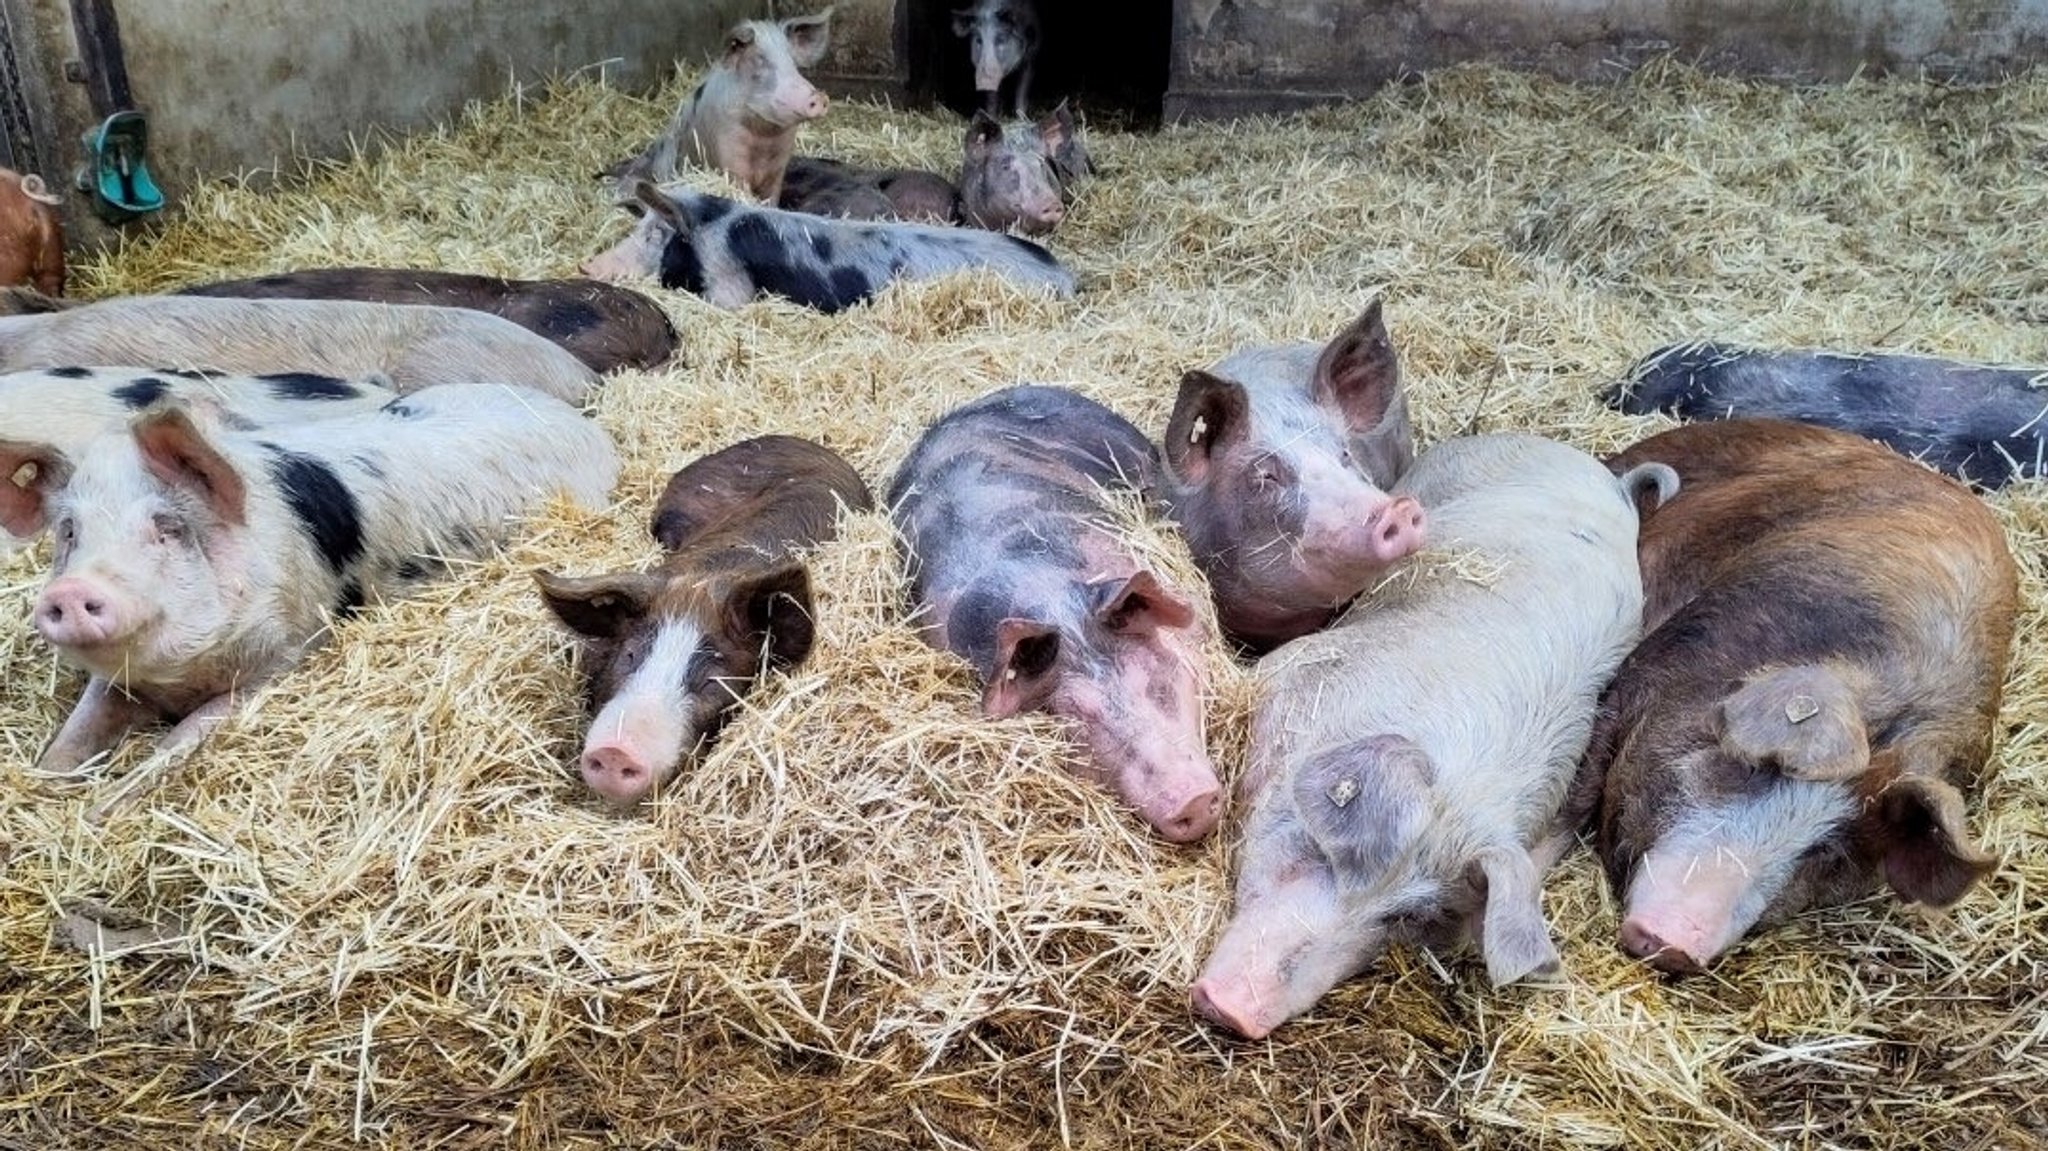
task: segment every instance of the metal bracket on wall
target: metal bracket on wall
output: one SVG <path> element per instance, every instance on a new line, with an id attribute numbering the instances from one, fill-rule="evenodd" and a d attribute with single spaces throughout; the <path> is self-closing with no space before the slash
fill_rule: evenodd
<path id="1" fill-rule="evenodd" d="M 66 77 L 87 86 L 94 114 L 101 122 L 83 136 L 86 161 L 76 174 L 78 190 L 90 193 L 95 213 L 110 224 L 122 224 L 162 209 L 165 199 L 146 166 L 147 123 L 141 111 L 134 109 L 112 0 L 70 0 L 74 31 L 80 55 L 76 69 L 67 64 Z"/>

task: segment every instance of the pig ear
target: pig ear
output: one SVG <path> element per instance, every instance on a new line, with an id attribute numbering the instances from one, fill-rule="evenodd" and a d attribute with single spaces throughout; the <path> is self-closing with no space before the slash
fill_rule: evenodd
<path id="1" fill-rule="evenodd" d="M 0 439 L 0 520 L 9 533 L 19 537 L 33 536 L 46 526 L 46 497 L 67 485 L 73 466 L 66 456 L 53 446 Z"/>
<path id="2" fill-rule="evenodd" d="M 211 511 L 226 522 L 239 525 L 245 522 L 246 488 L 243 480 L 232 464 L 207 441 L 183 406 L 167 405 L 152 409 L 135 420 L 130 427 L 147 470 L 157 479 L 170 487 L 186 489 L 202 497 Z"/>
<path id="3" fill-rule="evenodd" d="M 645 178 L 633 177 L 625 189 L 629 201 L 658 216 L 678 234 L 688 234 L 690 230 L 688 218 L 676 203 L 663 193 L 657 185 Z"/>
<path id="4" fill-rule="evenodd" d="M 544 569 L 534 571 L 534 577 L 544 603 L 561 622 L 579 635 L 600 639 L 617 639 L 648 614 L 655 590 L 655 581 L 642 573 L 622 572 L 586 577 L 566 577 Z"/>
<path id="5" fill-rule="evenodd" d="M 1141 569 L 1121 582 L 1107 581 L 1097 587 L 1096 620 L 1108 630 L 1117 633 L 1148 633 L 1159 628 L 1185 627 L 1195 620 L 1195 612 L 1187 601 L 1161 582 L 1148 570 Z"/>
<path id="6" fill-rule="evenodd" d="M 982 710 L 988 718 L 1003 719 L 1039 705 L 1051 691 L 1062 638 L 1057 628 L 1034 620 L 1013 617 L 1003 619 L 997 626 L 995 661 L 982 696 Z"/>
<path id="7" fill-rule="evenodd" d="M 1485 885 L 1484 913 L 1479 921 L 1480 949 L 1494 987 L 1502 986 L 1533 974 L 1548 975 L 1557 972 L 1562 964 L 1543 914 L 1541 903 L 1541 876 L 1529 852 L 1517 845 L 1483 849 L 1470 866 L 1471 877 Z"/>
<path id="8" fill-rule="evenodd" d="M 1073 134 L 1073 122 L 1064 99 L 1050 114 L 1039 122 L 1037 128 L 1044 152 L 1048 155 L 1056 153 Z"/>
<path id="9" fill-rule="evenodd" d="M 793 559 L 771 570 L 751 576 L 728 587 L 724 595 L 725 626 L 751 651 L 765 651 L 766 666 L 778 668 L 792 667 L 804 660 L 813 646 L 815 631 L 812 613 L 812 590 L 807 568 Z"/>
<path id="10" fill-rule="evenodd" d="M 1249 400 L 1244 386 L 1198 369 L 1184 374 L 1165 436 L 1164 453 L 1167 466 L 1178 480 L 1188 483 L 1204 483 L 1213 455 L 1243 438 L 1248 424 Z"/>
<path id="11" fill-rule="evenodd" d="M 750 22 L 743 22 L 734 26 L 729 32 L 726 50 L 727 56 L 736 56 L 744 52 L 755 43 L 756 33 Z"/>
<path id="12" fill-rule="evenodd" d="M 1383 321 L 1381 302 L 1376 298 L 1356 320 L 1332 339 L 1322 350 L 1315 367 L 1313 386 L 1318 401 L 1332 402 L 1344 415 L 1347 426 L 1354 432 L 1368 431 L 1383 421 L 1399 393 L 1399 363 Z"/>
<path id="13" fill-rule="evenodd" d="M 800 68 L 808 68 L 823 58 L 829 43 L 830 20 L 833 9 L 829 7 L 810 16 L 785 19 L 779 23 L 790 43 L 794 60 Z"/>
<path id="14" fill-rule="evenodd" d="M 977 160 L 987 155 L 993 146 L 1003 135 L 1002 125 L 984 109 L 977 109 L 967 129 L 964 141 L 965 153 L 970 160 Z"/>
<path id="15" fill-rule="evenodd" d="M 1964 824 L 1964 803 L 1956 789 L 1940 780 L 1918 775 L 1900 775 L 1878 796 L 1879 812 L 1883 822 L 1884 870 L 1888 883 L 1904 900 L 1944 907 L 1960 899 L 1977 880 L 1996 866 L 1997 858 L 1973 845 Z"/>

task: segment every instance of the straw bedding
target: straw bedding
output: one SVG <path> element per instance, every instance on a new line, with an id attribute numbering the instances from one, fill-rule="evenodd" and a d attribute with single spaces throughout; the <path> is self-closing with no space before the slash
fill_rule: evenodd
<path id="1" fill-rule="evenodd" d="M 2048 362 L 2048 76 L 1985 91 L 1870 80 L 1820 92 L 1756 86 L 1660 65 L 1610 88 L 1576 87 L 1489 70 L 1455 70 L 1341 110 L 1092 141 L 1105 168 L 1051 244 L 1085 281 L 1066 305 L 974 277 L 903 289 L 830 319 L 771 302 L 728 314 L 671 294 L 685 356 L 671 371 L 613 377 L 594 409 L 630 461 L 609 513 L 550 512 L 508 549 L 425 594 L 341 623 L 321 653 L 271 687 L 150 803 L 100 829 L 81 821 L 94 793 L 140 758 L 136 743 L 86 786 L 35 779 L 26 766 L 79 687 L 24 625 L 46 548 L 0 567 L 0 1142 L 19 1147 L 551 1146 L 830 1147 L 2037 1147 L 2048 1143 L 2048 644 L 2043 617 L 2048 488 L 2026 483 L 1992 501 L 2023 564 L 2026 600 L 1998 759 L 1973 821 L 2005 866 L 1946 916 L 1869 900 L 1755 939 L 1706 977 L 1669 983 L 1617 953 L 1615 908 L 1584 851 L 1565 862 L 1546 893 L 1569 973 L 1558 986 L 1490 990 L 1472 961 L 1398 952 L 1266 1043 L 1233 1042 L 1193 1022 L 1183 993 L 1229 905 L 1231 833 L 1193 851 L 1154 842 L 1111 799 L 1063 775 L 1060 733 L 1048 721 L 981 722 L 966 668 L 914 638 L 887 522 L 862 516 L 815 556 L 822 643 L 809 664 L 754 695 L 716 753 L 643 811 L 621 818 L 585 802 L 570 772 L 581 720 L 565 639 L 548 624 L 526 573 L 540 564 L 578 573 L 652 558 L 644 517 L 668 472 L 708 450 L 759 432 L 810 434 L 844 451 L 879 489 L 924 423 L 956 403 L 1021 379 L 1071 384 L 1158 431 L 1179 373 L 1249 341 L 1325 336 L 1383 291 L 1425 443 L 1464 430 L 1529 429 L 1604 451 L 1664 425 L 1601 411 L 1593 395 L 1637 353 L 1688 335 Z M 563 274 L 625 228 L 587 175 L 655 131 L 680 86 L 648 100 L 581 83 L 471 109 L 456 125 L 257 191 L 227 183 L 198 190 L 181 220 L 80 271 L 93 296 L 301 266 L 375 262 L 526 276 Z M 958 122 L 845 102 L 804 136 L 806 150 L 869 164 L 956 163 Z M 1214 648 L 1210 743 L 1227 777 L 1241 768 L 1250 677 Z M 1154 530 L 1140 544 L 1184 580 L 1185 552 Z"/>

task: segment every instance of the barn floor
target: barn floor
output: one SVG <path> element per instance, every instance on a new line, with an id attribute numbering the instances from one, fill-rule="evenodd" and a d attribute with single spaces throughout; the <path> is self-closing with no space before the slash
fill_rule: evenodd
<path id="1" fill-rule="evenodd" d="M 1581 851 L 1548 884 L 1568 973 L 1558 986 L 1491 991 L 1471 960 L 1398 953 L 1266 1043 L 1235 1043 L 1192 1021 L 1183 992 L 1229 905 L 1230 833 L 1195 851 L 1152 842 L 1109 799 L 1066 778 L 1048 722 L 981 723 L 965 667 L 922 647 L 900 618 L 901 583 L 885 521 L 865 516 L 816 557 L 823 646 L 801 672 L 757 695 L 717 752 L 648 810 L 620 818 L 583 801 L 569 771 L 580 718 L 566 651 L 526 576 L 540 564 L 578 572 L 651 557 L 643 519 L 665 475 L 703 452 L 758 432 L 808 433 L 846 451 L 878 489 L 924 423 L 954 404 L 1019 379 L 1071 383 L 1158 432 L 1180 373 L 1248 341 L 1325 337 L 1382 291 L 1425 443 L 1470 428 L 1535 430 L 1603 451 L 1662 425 L 1603 411 L 1592 396 L 1638 352 L 1682 336 L 1894 349 L 2048 363 L 2048 76 L 1990 91 L 1873 81 L 1818 92 L 1748 85 L 1661 65 L 1613 88 L 1583 88 L 1488 70 L 1456 70 L 1342 110 L 1093 141 L 1104 170 L 1051 245 L 1084 279 L 1071 304 L 1026 297 L 980 277 L 905 289 L 837 318 L 764 303 L 733 314 L 669 295 L 686 354 L 672 371 L 614 377 L 595 408 L 630 460 L 610 514 L 551 513 L 524 540 L 423 597 L 370 609 L 248 710 L 150 804 L 99 829 L 82 812 L 143 747 L 85 786 L 33 779 L 25 767 L 78 688 L 25 626 L 46 548 L 0 568 L 0 1147 L 1049 1147 L 2036 1147 L 2048 1145 L 2048 488 L 2036 482 L 1992 500 L 2023 563 L 2026 600 L 2000 755 L 1973 823 L 2007 863 L 1947 916 L 1865 901 L 1754 940 L 1707 977 L 1670 983 L 1617 953 L 1615 907 Z M 473 109 L 456 126 L 261 192 L 223 183 L 191 197 L 182 220 L 79 273 L 93 296 L 296 267 L 370 262 L 537 276 L 565 273 L 625 228 L 588 174 L 654 132 L 669 104 L 579 84 Z M 873 163 L 956 164 L 959 123 L 843 102 L 803 139 L 807 151 Z M 1226 776 L 1240 768 L 1249 681 L 1217 647 L 1211 741 Z M 72 929 L 94 919 L 114 929 L 117 954 L 78 951 Z"/>

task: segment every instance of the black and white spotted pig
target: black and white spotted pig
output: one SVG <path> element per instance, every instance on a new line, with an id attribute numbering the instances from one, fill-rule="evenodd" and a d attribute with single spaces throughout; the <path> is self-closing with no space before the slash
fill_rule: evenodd
<path id="1" fill-rule="evenodd" d="M 45 444 L 70 457 L 99 435 L 118 430 L 134 415 L 168 397 L 220 407 L 228 419 L 258 425 L 293 423 L 371 410 L 397 397 L 382 379 L 352 381 L 306 373 L 279 373 L 250 377 L 220 376 L 188 371 L 149 371 L 125 368 L 63 367 L 0 375 L 0 440 Z M 0 540 L 0 554 L 9 549 L 12 536 Z"/>
<path id="2" fill-rule="evenodd" d="M 491 382 L 530 388 L 572 403 L 583 403 L 602 378 L 565 349 L 507 319 L 461 308 L 322 300 L 137 296 L 117 298 L 47 313 L 0 316 L 0 373 L 82 365 L 122 365 L 175 368 L 243 375 L 293 371 L 355 379 L 381 375 L 400 393 L 436 384 Z"/>
<path id="3" fill-rule="evenodd" d="M 160 721 L 175 723 L 155 754 L 97 809 L 102 814 L 180 760 L 229 713 L 235 698 L 292 667 L 325 634 L 331 616 L 433 577 L 448 557 L 474 556 L 558 491 L 589 508 L 603 505 L 620 465 L 606 434 L 565 403 L 530 390 L 497 385 L 446 385 L 398 398 L 368 412 L 270 428 L 235 428 L 218 411 L 168 398 L 71 453 L 41 442 L 0 439 L 0 523 L 17 536 L 50 527 L 56 542 L 51 577 L 33 607 L 34 628 L 67 660 L 92 674 L 82 698 L 37 762 L 44 771 L 64 772 L 115 746 L 130 729 Z"/>
<path id="4" fill-rule="evenodd" d="M 927 642 L 965 657 L 983 681 L 982 711 L 996 720 L 1024 711 L 1045 711 L 1071 722 L 1086 751 L 1077 773 L 1108 786 L 1168 841 L 1194 842 L 1214 829 L 1220 809 L 1219 785 L 1204 743 L 1201 627 L 1187 597 L 1148 569 L 1109 525 L 1103 490 L 1155 491 L 1156 450 L 1128 421 L 1089 399 L 1055 387 L 1006 388 L 951 412 L 928 429 L 893 480 L 888 500 L 908 550 L 914 597 Z"/>
<path id="5" fill-rule="evenodd" d="M 1044 248 L 1016 237 L 970 229 L 897 223 L 857 222 L 749 206 L 677 186 L 658 188 L 643 181 L 633 185 L 631 206 L 640 212 L 640 219 L 626 239 L 582 265 L 584 274 L 607 281 L 654 275 L 664 287 L 689 291 L 720 307 L 738 308 L 761 296 L 777 296 L 831 314 L 869 300 L 894 280 L 924 280 L 975 267 L 987 268 L 1021 285 L 1046 289 L 1065 299 L 1074 292 L 1074 278 Z"/>

